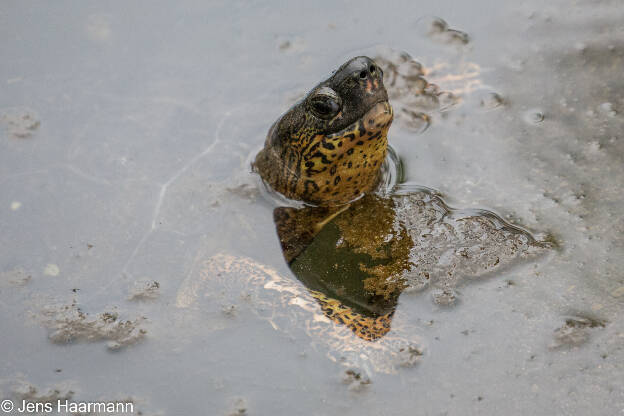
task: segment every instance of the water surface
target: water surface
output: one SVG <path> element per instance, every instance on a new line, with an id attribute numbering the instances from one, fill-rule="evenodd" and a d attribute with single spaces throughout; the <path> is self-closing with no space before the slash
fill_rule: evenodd
<path id="1" fill-rule="evenodd" d="M 132 398 L 144 414 L 225 414 L 245 408 L 248 414 L 572 414 L 616 414 L 624 408 L 622 389 L 624 276 L 623 271 L 624 100 L 623 96 L 624 12 L 618 1 L 478 2 L 395 2 L 392 7 L 365 1 L 337 3 L 210 2 L 56 3 L 6 2 L 0 7 L 0 228 L 0 307 L 2 318 L 0 378 L 2 397 L 44 400 L 50 388 L 78 400 Z M 240 280 L 204 296 L 198 309 L 178 307 L 178 292 L 199 262 L 220 254 L 253 259 L 288 278 L 272 219 L 272 207 L 249 174 L 249 162 L 261 145 L 269 126 L 297 98 L 349 57 L 389 49 L 407 52 L 421 64 L 427 80 L 454 95 L 434 104 L 397 97 L 395 106 L 425 114 L 428 128 L 408 113 L 396 120 L 388 136 L 405 164 L 405 180 L 439 190 L 450 205 L 463 208 L 487 208 L 540 236 L 552 236 L 558 247 L 545 257 L 459 287 L 460 303 L 442 308 L 427 295 L 403 293 L 393 319 L 410 325 L 424 353 L 415 364 L 390 373 L 359 369 L 368 382 L 360 383 L 323 341 L 296 330 L 299 321 L 288 322 L 287 308 L 259 309 L 240 297 Z M 453 31 L 430 32 L 432 16 L 442 17 Z"/>

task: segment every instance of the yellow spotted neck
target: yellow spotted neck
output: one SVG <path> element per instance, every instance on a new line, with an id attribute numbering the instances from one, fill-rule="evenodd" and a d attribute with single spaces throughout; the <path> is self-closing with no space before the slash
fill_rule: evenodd
<path id="1" fill-rule="evenodd" d="M 387 133 L 393 118 L 392 108 L 387 101 L 375 105 L 359 120 L 341 131 L 330 135 L 315 134 L 308 132 L 297 132 L 297 137 L 291 137 L 290 144 L 280 151 L 270 146 L 271 140 L 267 140 L 267 144 L 256 159 L 255 166 L 265 181 L 275 190 L 289 198 L 319 205 L 338 205 L 345 204 L 374 189 L 378 182 L 380 169 L 387 152 Z"/>

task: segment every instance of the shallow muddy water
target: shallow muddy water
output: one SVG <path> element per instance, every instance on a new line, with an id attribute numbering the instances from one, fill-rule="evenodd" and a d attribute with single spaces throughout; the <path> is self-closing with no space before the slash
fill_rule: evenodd
<path id="1" fill-rule="evenodd" d="M 107 3 L 93 2 L 4 2 L 0 9 L 0 219 L 1 398 L 39 402 L 68 398 L 75 400 L 132 400 L 143 414 L 305 414 L 313 415 L 618 414 L 624 412 L 624 328 L 620 318 L 624 308 L 624 78 L 624 11 L 619 1 L 480 1 L 396 2 L 390 7 L 376 2 L 318 2 L 306 4 L 262 2 Z M 346 60 L 363 53 L 379 59 L 396 117 L 387 137 L 403 163 L 405 182 L 435 189 L 452 208 L 490 210 L 552 245 L 545 253 L 454 287 L 452 303 L 438 292 L 406 290 L 397 302 L 391 331 L 378 343 L 367 343 L 327 324 L 283 259 L 272 215 L 274 205 L 249 167 L 270 126 L 289 106 Z M 415 74 L 438 87 L 415 94 Z"/>

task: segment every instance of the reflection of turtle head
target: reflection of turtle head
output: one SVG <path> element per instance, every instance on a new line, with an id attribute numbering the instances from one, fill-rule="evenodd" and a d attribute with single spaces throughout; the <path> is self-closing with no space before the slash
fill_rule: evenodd
<path id="1" fill-rule="evenodd" d="M 386 155 L 387 143 L 386 135 L 393 118 L 393 114 L 383 82 L 383 73 L 373 60 L 366 57 L 356 57 L 343 64 L 333 75 L 313 88 L 303 100 L 295 105 L 274 124 L 269 132 L 264 148 L 256 157 L 255 168 L 272 188 L 290 198 L 320 205 L 335 205 L 347 203 L 376 186 L 380 167 Z"/>

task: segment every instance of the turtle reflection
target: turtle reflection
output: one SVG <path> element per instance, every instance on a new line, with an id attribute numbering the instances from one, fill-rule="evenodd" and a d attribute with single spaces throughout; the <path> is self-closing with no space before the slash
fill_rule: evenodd
<path id="1" fill-rule="evenodd" d="M 373 195 L 366 195 L 343 211 L 325 207 L 287 208 L 278 208 L 273 212 L 278 233 L 285 257 L 295 275 L 303 282 L 320 305 L 324 314 L 333 321 L 348 326 L 360 338 L 372 341 L 386 334 L 390 329 L 391 320 L 397 305 L 399 295 L 405 286 L 403 275 L 410 267 L 409 253 L 414 245 L 405 227 L 398 222 L 393 207 L 393 201 Z"/>
<path id="2" fill-rule="evenodd" d="M 369 194 L 348 206 L 340 208 L 319 207 L 291 208 L 280 207 L 274 210 L 274 219 L 285 258 L 294 274 L 307 288 L 320 305 L 324 315 L 333 321 L 347 326 L 360 338 L 372 341 L 384 336 L 391 328 L 391 321 L 401 293 L 404 289 L 422 290 L 433 286 L 448 296 L 434 296 L 434 300 L 440 304 L 447 303 L 455 288 L 462 280 L 494 272 L 542 249 L 543 245 L 535 241 L 529 233 L 507 223 L 491 212 L 482 210 L 452 210 L 436 194 L 421 188 L 403 186 L 403 190 L 390 198 Z"/>

